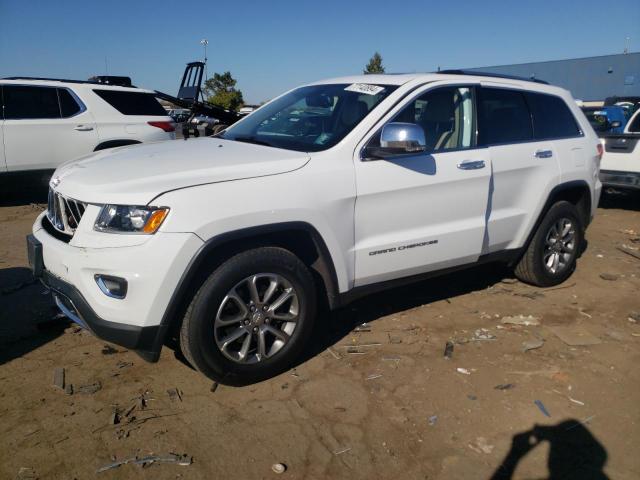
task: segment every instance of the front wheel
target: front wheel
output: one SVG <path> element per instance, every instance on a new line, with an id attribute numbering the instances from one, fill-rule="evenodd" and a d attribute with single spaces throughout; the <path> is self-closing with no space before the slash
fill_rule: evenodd
<path id="1" fill-rule="evenodd" d="M 306 266 L 292 253 L 281 248 L 265 247 L 240 253 L 225 262 L 212 273 L 196 294 L 187 310 L 181 329 L 180 340 L 182 353 L 196 369 L 217 382 L 232 385 L 244 385 L 257 382 L 278 374 L 290 367 L 300 354 L 312 330 L 316 311 L 316 295 L 312 277 Z"/>
<path id="2" fill-rule="evenodd" d="M 543 287 L 553 286 L 562 283 L 571 275 L 575 268 L 578 255 L 583 243 L 584 231 L 578 210 L 574 205 L 566 201 L 561 201 L 554 204 L 546 214 L 539 226 L 524 255 L 515 268 L 516 277 L 524 282 Z"/>

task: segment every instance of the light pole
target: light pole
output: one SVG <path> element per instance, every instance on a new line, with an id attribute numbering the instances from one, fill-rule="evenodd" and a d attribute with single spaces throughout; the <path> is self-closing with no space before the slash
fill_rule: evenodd
<path id="1" fill-rule="evenodd" d="M 209 43 L 207 39 L 202 39 L 200 42 L 201 46 L 202 44 L 204 48 L 204 54 L 205 74 L 205 82 L 208 78 L 207 67 L 207 47 L 208 43 Z"/>

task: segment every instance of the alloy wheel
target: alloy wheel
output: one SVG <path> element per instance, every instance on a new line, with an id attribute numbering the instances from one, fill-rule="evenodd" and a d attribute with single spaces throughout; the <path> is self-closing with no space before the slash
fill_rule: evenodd
<path id="1" fill-rule="evenodd" d="M 289 341 L 296 327 L 299 316 L 299 301 L 297 292 L 291 283 L 281 275 L 273 273 L 260 273 L 247 277 L 237 284 L 226 294 L 217 310 L 214 322 L 214 334 L 216 345 L 225 357 L 237 363 L 248 364 L 260 362 L 278 353 Z"/>
<path id="2" fill-rule="evenodd" d="M 576 247 L 576 231 L 574 223 L 570 219 L 563 217 L 552 224 L 546 235 L 543 257 L 543 262 L 546 270 L 555 275 L 563 271 L 569 266 Z"/>

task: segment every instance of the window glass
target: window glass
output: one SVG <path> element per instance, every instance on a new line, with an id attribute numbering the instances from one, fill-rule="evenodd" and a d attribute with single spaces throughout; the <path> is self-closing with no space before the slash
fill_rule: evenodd
<path id="1" fill-rule="evenodd" d="M 337 144 L 397 87 L 388 85 L 352 84 L 322 84 L 298 88 L 269 103 L 218 135 L 221 138 L 299 151 L 312 152 L 325 150 Z"/>
<path id="2" fill-rule="evenodd" d="M 632 122 L 629 126 L 629 132 L 632 133 L 640 133 L 640 113 L 637 113 L 633 118 Z"/>
<path id="3" fill-rule="evenodd" d="M 486 145 L 526 141 L 533 140 L 533 135 L 531 117 L 523 94 L 515 90 L 488 88 L 482 87 L 479 94 L 478 118 L 479 124 L 479 145 Z"/>
<path id="4" fill-rule="evenodd" d="M 528 92 L 525 95 L 532 115 L 533 121 L 534 139 L 539 140 L 573 137 L 581 135 L 581 131 L 577 124 L 573 115 L 565 103 L 561 98 L 551 95 Z"/>
<path id="5" fill-rule="evenodd" d="M 136 92 L 112 90 L 105 90 L 95 89 L 94 92 L 122 114 L 127 115 L 162 116 L 167 116 L 167 112 L 157 100 L 152 93 Z"/>
<path id="6" fill-rule="evenodd" d="M 30 86 L 4 85 L 3 90 L 5 119 L 31 119 L 60 118 L 60 111 L 58 103 L 57 89 L 55 88 Z"/>
<path id="7" fill-rule="evenodd" d="M 453 87 L 451 88 L 440 88 L 428 92 L 415 99 L 400 112 L 391 122 L 400 122 L 413 123 L 422 127 L 424 131 L 427 151 L 434 152 L 456 149 L 468 148 L 472 146 L 473 132 L 473 100 L 470 87 Z M 370 146 L 379 146 L 380 134 L 369 143 Z"/>
<path id="8" fill-rule="evenodd" d="M 81 111 L 81 107 L 70 92 L 66 89 L 58 89 L 58 93 L 60 105 L 60 110 L 63 118 L 67 118 L 73 116 Z"/>

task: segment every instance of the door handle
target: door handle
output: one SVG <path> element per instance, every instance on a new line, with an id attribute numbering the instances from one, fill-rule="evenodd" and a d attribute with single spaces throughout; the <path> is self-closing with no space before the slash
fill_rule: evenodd
<path id="1" fill-rule="evenodd" d="M 88 125 L 76 125 L 78 126 L 74 127 L 74 130 L 79 131 L 92 131 L 93 129 L 93 127 Z"/>
<path id="2" fill-rule="evenodd" d="M 535 157 L 538 158 L 550 158 L 554 155 L 553 154 L 552 150 L 537 150 L 534 154 Z"/>
<path id="3" fill-rule="evenodd" d="M 481 169 L 485 167 L 485 161 L 481 160 L 465 160 L 457 165 L 457 168 L 464 170 L 472 170 Z"/>

